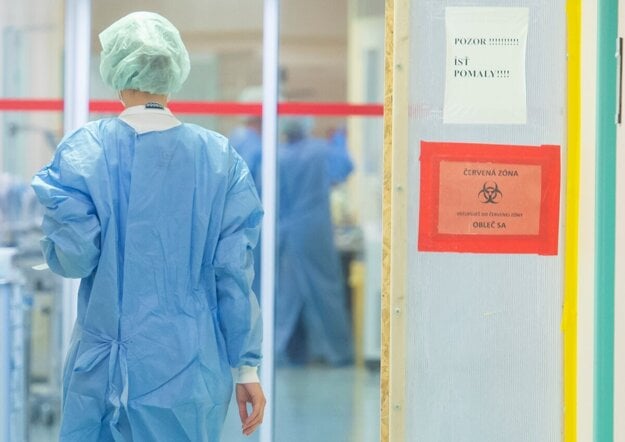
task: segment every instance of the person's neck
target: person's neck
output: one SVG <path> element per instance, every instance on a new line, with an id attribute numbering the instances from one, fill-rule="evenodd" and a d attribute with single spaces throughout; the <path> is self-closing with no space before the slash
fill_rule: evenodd
<path id="1" fill-rule="evenodd" d="M 125 107 L 131 107 L 135 106 L 144 105 L 148 103 L 157 103 L 165 107 L 167 106 L 167 95 L 153 94 L 146 92 L 131 89 L 127 89 L 120 92 L 120 97 Z"/>

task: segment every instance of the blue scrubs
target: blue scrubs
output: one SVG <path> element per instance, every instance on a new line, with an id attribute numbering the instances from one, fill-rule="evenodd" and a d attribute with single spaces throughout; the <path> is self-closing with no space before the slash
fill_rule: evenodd
<path id="1" fill-rule="evenodd" d="M 242 126 L 237 128 L 230 134 L 229 139 L 231 144 L 246 163 L 251 173 L 257 188 L 260 189 L 261 181 L 262 140 L 261 135 L 258 131 L 244 126 Z"/>
<path id="2" fill-rule="evenodd" d="M 320 359 L 332 364 L 340 365 L 351 362 L 353 355 L 352 336 L 340 260 L 334 241 L 329 199 L 330 189 L 330 177 L 327 169 L 328 145 L 324 140 L 304 139 L 285 145 L 279 149 L 279 223 L 278 246 L 278 284 L 276 298 L 276 353 L 278 361 L 304 363 Z"/>
<path id="3" fill-rule="evenodd" d="M 259 195 L 261 195 L 262 173 L 262 141 L 261 134 L 255 130 L 245 126 L 242 126 L 235 129 L 230 135 L 229 139 L 231 144 L 239 154 L 248 166 Z M 259 242 L 254 251 L 254 271 L 255 275 L 252 287 L 257 296 L 260 296 L 260 275 L 261 247 Z"/>
<path id="4" fill-rule="evenodd" d="M 33 187 L 45 208 L 43 250 L 50 269 L 63 276 L 82 279 L 79 292 L 78 315 L 64 373 L 63 416 L 60 433 L 60 441 L 218 441 L 232 391 L 231 367 L 259 365 L 262 328 L 258 303 L 250 287 L 253 276 L 252 251 L 258 239 L 262 210 L 249 170 L 224 137 L 194 125 L 185 124 L 163 131 L 139 134 L 118 118 L 91 122 L 63 140 L 51 163 L 34 176 Z"/>
<path id="5" fill-rule="evenodd" d="M 327 164 L 331 184 L 333 185 L 341 183 L 345 181 L 354 169 L 354 166 L 347 148 L 347 136 L 345 128 L 341 128 L 336 130 L 330 138 L 329 140 L 330 148 L 328 153 Z"/>

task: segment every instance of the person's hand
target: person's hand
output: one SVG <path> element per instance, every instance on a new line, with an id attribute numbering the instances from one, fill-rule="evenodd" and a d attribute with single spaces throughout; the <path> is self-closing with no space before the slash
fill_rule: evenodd
<path id="1" fill-rule="evenodd" d="M 240 418 L 242 423 L 242 432 L 247 436 L 251 435 L 258 427 L 262 423 L 266 401 L 263 391 L 259 383 L 248 383 L 244 384 L 236 384 L 236 398 L 238 406 Z M 252 408 L 252 412 L 248 416 L 247 404 L 251 402 Z"/>

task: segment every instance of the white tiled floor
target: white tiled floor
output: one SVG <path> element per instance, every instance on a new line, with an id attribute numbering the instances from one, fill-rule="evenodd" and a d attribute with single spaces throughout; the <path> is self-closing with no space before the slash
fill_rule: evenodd
<path id="1" fill-rule="evenodd" d="M 379 440 L 379 372 L 352 367 L 332 368 L 321 366 L 280 368 L 276 374 L 275 421 L 275 442 L 373 442 Z M 240 432 L 240 425 L 236 405 L 232 402 L 225 425 L 222 442 L 258 442 L 258 436 L 244 437 Z M 30 442 L 51 442 L 56 440 L 56 427 L 31 427 Z"/>

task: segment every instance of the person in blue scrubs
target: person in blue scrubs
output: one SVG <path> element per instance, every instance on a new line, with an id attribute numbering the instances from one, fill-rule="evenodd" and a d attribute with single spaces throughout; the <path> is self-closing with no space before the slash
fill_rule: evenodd
<path id="1" fill-rule="evenodd" d="M 118 91 L 126 108 L 120 116 L 92 122 L 64 137 L 50 163 L 35 175 L 32 185 L 45 210 L 42 245 L 45 258 L 51 270 L 67 278 L 81 278 L 77 319 L 64 371 L 60 441 L 218 441 L 233 390 L 233 373 L 243 434 L 250 435 L 262 422 L 265 400 L 256 372 L 261 360 L 262 323 L 257 299 L 250 286 L 253 278 L 253 250 L 257 242 L 263 213 L 255 186 L 247 166 L 222 135 L 191 124 L 182 124 L 166 107 L 168 96 L 182 85 L 189 72 L 189 57 L 176 28 L 157 13 L 137 12 L 120 19 L 100 34 L 102 46 L 101 73 L 105 82 Z"/>
<path id="2" fill-rule="evenodd" d="M 327 168 L 330 145 L 324 140 L 310 137 L 311 120 L 304 118 L 286 117 L 281 119 L 281 130 L 286 142 L 280 146 L 278 155 L 279 173 L 278 278 L 275 319 L 276 323 L 275 338 L 276 358 L 279 363 L 292 364 L 304 364 L 312 362 L 323 362 L 333 365 L 344 365 L 353 361 L 353 346 L 342 270 L 338 251 L 335 246 L 329 200 L 331 184 L 331 174 Z"/>

